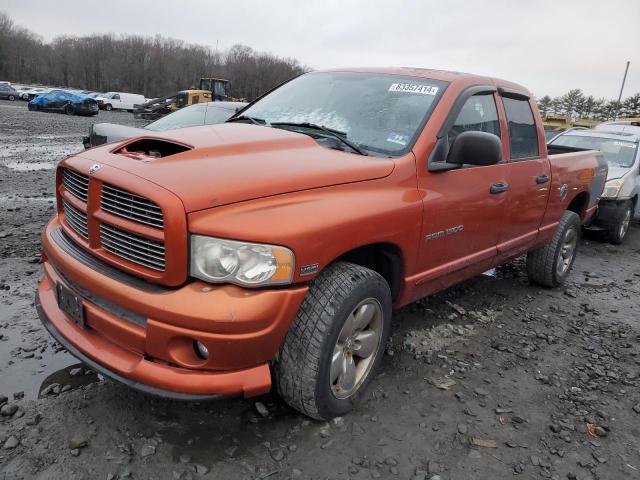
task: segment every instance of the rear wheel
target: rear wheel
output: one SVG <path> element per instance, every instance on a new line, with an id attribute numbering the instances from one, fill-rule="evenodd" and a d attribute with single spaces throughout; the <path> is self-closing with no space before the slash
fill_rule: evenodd
<path id="1" fill-rule="evenodd" d="M 566 211 L 563 215 L 555 232 L 549 243 L 538 249 L 528 253 L 526 263 L 529 280 L 534 283 L 550 288 L 559 286 L 565 281 L 570 272 L 576 257 L 581 228 L 580 217 L 574 212 Z"/>
<path id="2" fill-rule="evenodd" d="M 75 115 L 75 108 L 72 106 L 74 105 L 67 104 L 64 109 L 64 113 L 71 116 Z"/>
<path id="3" fill-rule="evenodd" d="M 630 201 L 626 201 L 621 203 L 616 213 L 615 223 L 611 224 L 607 233 L 607 239 L 610 243 L 618 245 L 622 243 L 628 232 L 633 215 L 633 203 Z"/>
<path id="4" fill-rule="evenodd" d="M 345 414 L 354 408 L 363 397 L 382 359 L 385 345 L 389 336 L 391 316 L 391 294 L 387 282 L 377 272 L 351 263 L 338 262 L 330 266 L 315 279 L 283 343 L 274 367 L 275 382 L 280 395 L 294 408 L 315 419 L 329 419 Z"/>

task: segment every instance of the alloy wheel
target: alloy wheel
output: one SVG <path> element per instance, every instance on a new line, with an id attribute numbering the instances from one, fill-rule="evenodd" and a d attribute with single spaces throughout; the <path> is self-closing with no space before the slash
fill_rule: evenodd
<path id="1" fill-rule="evenodd" d="M 332 394 L 339 399 L 346 399 L 355 393 L 367 377 L 381 348 L 381 341 L 383 330 L 383 312 L 380 302 L 373 298 L 367 298 L 359 303 L 348 316 L 340 332 L 331 358 L 330 379 Z"/>

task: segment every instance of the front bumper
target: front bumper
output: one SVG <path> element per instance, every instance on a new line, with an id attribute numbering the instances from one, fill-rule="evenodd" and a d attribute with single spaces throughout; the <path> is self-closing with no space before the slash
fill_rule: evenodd
<path id="1" fill-rule="evenodd" d="M 180 399 L 196 399 L 240 395 L 247 397 L 267 393 L 272 386 L 268 362 L 273 359 L 307 291 L 307 286 L 264 290 L 249 290 L 230 285 L 214 286 L 199 282 L 193 282 L 178 288 L 152 286 L 106 266 L 102 268 L 92 256 L 90 262 L 62 240 L 58 219 L 52 219 L 43 234 L 44 277 L 39 285 L 36 304 L 43 323 L 53 336 L 75 356 L 106 375 L 142 391 Z M 85 327 L 75 324 L 58 306 L 55 286 L 60 282 L 83 298 Z M 193 341 L 202 342 L 211 354 L 204 360 L 195 355 Z"/>
<path id="2" fill-rule="evenodd" d="M 623 211 L 621 207 L 631 198 L 616 198 L 614 199 L 602 199 L 599 201 L 597 214 L 593 222 L 594 226 L 607 227 L 613 226 L 620 222 Z"/>

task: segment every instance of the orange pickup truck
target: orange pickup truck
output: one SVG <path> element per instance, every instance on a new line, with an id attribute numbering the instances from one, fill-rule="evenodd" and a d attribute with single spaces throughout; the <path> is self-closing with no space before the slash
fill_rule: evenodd
<path id="1" fill-rule="evenodd" d="M 487 77 L 431 70 L 401 68 L 328 71 L 300 75 L 249 105 L 224 124 L 147 135 L 90 149 L 62 160 L 56 172 L 57 214 L 42 233 L 44 275 L 37 293 L 37 309 L 46 328 L 67 350 L 99 372 L 139 390 L 174 398 L 199 400 L 232 395 L 252 396 L 267 393 L 274 386 L 291 406 L 311 417 L 324 420 L 347 413 L 363 397 L 382 359 L 393 310 L 526 253 L 530 281 L 549 288 L 564 282 L 573 264 L 582 225 L 593 217 L 608 169 L 596 151 L 578 151 L 548 156 L 542 123 L 531 94 L 520 85 Z"/>

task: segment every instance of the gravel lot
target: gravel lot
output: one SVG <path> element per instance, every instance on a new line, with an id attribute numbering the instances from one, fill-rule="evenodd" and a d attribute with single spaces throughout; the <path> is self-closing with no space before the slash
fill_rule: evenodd
<path id="1" fill-rule="evenodd" d="M 142 125 L 126 112 L 103 112 L 93 119 L 27 111 L 23 102 L 0 102 L 0 406 L 0 479 L 237 479 L 358 479 L 381 478 L 418 479 L 639 479 L 640 473 L 640 324 L 637 311 L 640 292 L 640 229 L 634 224 L 624 245 L 616 248 L 592 238 L 584 239 L 568 285 L 555 291 L 529 286 L 520 260 L 395 312 L 393 341 L 366 401 L 354 413 L 329 423 L 312 422 L 293 411 L 275 396 L 213 403 L 179 403 L 142 395 L 88 372 L 52 341 L 37 319 L 32 298 L 39 277 L 39 232 L 53 212 L 53 169 L 58 159 L 82 148 L 80 140 L 93 122 L 113 122 Z"/>

